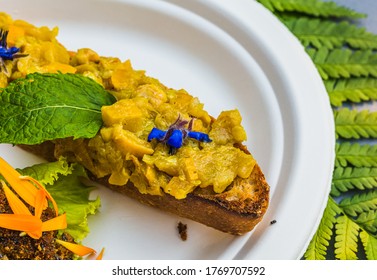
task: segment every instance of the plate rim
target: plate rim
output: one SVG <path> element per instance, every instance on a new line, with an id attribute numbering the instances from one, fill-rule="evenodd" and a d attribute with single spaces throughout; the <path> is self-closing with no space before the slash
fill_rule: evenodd
<path id="1" fill-rule="evenodd" d="M 247 35 L 256 31 L 247 28 L 248 23 L 244 13 L 247 10 L 235 12 L 234 6 L 244 5 L 249 8 L 251 7 L 255 8 L 266 17 L 270 20 L 272 25 L 282 32 L 281 36 L 285 36 L 290 39 L 290 44 L 293 44 L 295 50 L 299 50 L 297 40 L 291 33 L 286 33 L 287 31 L 281 23 L 277 21 L 276 17 L 272 16 L 265 8 L 261 9 L 262 5 L 253 1 L 247 0 L 237 0 L 218 2 L 214 0 L 199 0 L 187 1 L 185 2 L 177 0 L 159 0 L 158 2 L 165 2 L 176 5 L 182 8 L 201 16 L 210 9 L 212 12 L 212 19 L 205 18 L 218 26 L 219 20 L 226 18 L 229 22 L 233 24 L 233 27 L 241 28 Z M 309 66 L 308 56 L 304 56 L 301 52 L 299 55 L 304 59 L 304 63 L 309 67 L 309 75 L 313 76 L 313 65 L 310 59 L 310 66 Z M 252 252 L 239 252 L 235 258 L 242 258 L 246 259 L 253 258 Z M 266 229 L 266 227 L 258 226 L 256 230 L 253 232 L 253 236 L 257 236 L 257 240 L 261 231 Z M 310 235 L 313 234 L 320 220 L 321 215 L 318 215 L 317 220 L 313 226 Z M 327 196 L 323 200 L 322 204 L 316 212 L 322 212 L 326 204 Z M 328 190 L 325 191 L 329 194 L 329 181 L 331 181 L 331 173 L 326 180 L 328 185 Z M 133 2 L 126 0 L 119 0 L 114 2 L 124 3 Z M 333 149 L 333 155 L 329 150 L 330 157 L 335 157 L 335 149 Z M 311 236 L 309 236 L 305 242 L 306 245 L 310 242 Z M 289 84 L 293 89 L 297 90 L 296 85 Z M 278 54 L 274 52 L 275 57 L 279 62 Z M 187 8 L 188 2 L 190 2 L 192 6 L 191 8 Z M 230 29 L 228 29 L 228 33 L 234 36 Z M 324 91 L 324 86 L 321 79 L 322 89 Z M 334 129 L 327 128 L 327 130 L 331 130 L 334 134 Z M 300 253 L 294 258 L 300 258 Z M 245 242 L 248 243 L 249 239 L 245 238 Z M 224 25 L 220 26 L 220 28 L 224 30 Z M 280 227 L 279 223 L 274 229 Z M 285 68 L 283 65 L 282 69 L 277 70 L 284 70 Z M 324 114 L 329 115 L 327 110 Z M 268 214 L 273 215 L 268 210 Z M 263 51 L 264 50 L 260 50 L 262 55 Z M 140 1 L 144 3 L 148 1 Z M 319 76 L 317 72 L 317 80 Z M 199 8 L 202 11 L 198 12 Z M 264 45 L 260 42 L 262 47 Z M 262 36 L 259 33 L 258 36 Z M 334 141 L 334 147 L 335 145 L 335 140 Z M 305 250 L 306 248 L 301 249 Z"/>
<path id="2" fill-rule="evenodd" d="M 316 214 L 312 216 L 313 224 L 307 228 L 307 237 L 301 240 L 301 247 L 295 255 L 291 253 L 288 258 L 299 259 L 303 256 L 320 222 L 324 210 L 327 204 L 328 196 L 331 187 L 332 171 L 334 166 L 335 152 L 335 127 L 331 107 L 324 84 L 315 66 L 299 41 L 281 21 L 261 4 L 255 1 L 243 0 L 226 1 L 206 0 L 197 0 L 184 3 L 178 0 L 162 0 L 164 1 L 176 4 L 192 11 L 202 16 L 211 21 L 230 34 L 242 45 L 248 50 L 249 46 L 247 40 L 242 40 L 242 36 L 246 34 L 253 36 L 258 36 L 264 40 L 264 44 L 260 44 L 258 47 L 259 54 L 265 55 L 268 51 L 274 55 L 274 59 L 280 62 L 278 71 L 287 74 L 289 69 L 287 61 L 284 57 L 284 53 L 278 49 L 270 49 L 267 50 L 260 47 L 271 47 L 265 42 L 276 42 L 276 38 L 265 36 L 250 24 L 250 11 L 257 9 L 259 13 L 259 18 L 269 19 L 263 22 L 280 33 L 277 37 L 286 39 L 286 43 L 291 47 L 291 53 L 296 52 L 300 59 L 297 59 L 295 65 L 289 65 L 295 69 L 303 65 L 308 73 L 305 82 L 311 82 L 312 89 L 312 94 L 316 94 L 315 90 L 319 90 L 317 96 L 324 107 L 322 109 L 322 124 L 326 124 L 323 128 L 328 139 L 326 145 L 327 169 L 323 168 L 322 173 L 322 182 L 324 186 L 321 191 L 320 199 L 320 203 L 315 210 Z M 250 252 L 243 252 L 235 257 L 237 258 L 248 259 L 256 257 Z M 290 84 L 291 88 L 297 91 L 304 88 L 302 82 L 295 80 L 295 84 Z M 262 258 L 269 259 L 283 259 L 288 257 L 278 256 L 271 256 L 263 255 Z M 258 225 L 254 233 L 259 237 L 262 225 Z M 264 66 L 272 69 L 273 65 L 269 65 L 264 61 Z M 236 32 L 237 26 L 242 31 L 241 35 Z M 301 99 L 299 105 L 305 105 Z M 269 210 L 265 215 L 269 217 Z M 262 62 L 257 58 L 257 62 Z M 304 140 L 309 140 L 306 136 Z"/>

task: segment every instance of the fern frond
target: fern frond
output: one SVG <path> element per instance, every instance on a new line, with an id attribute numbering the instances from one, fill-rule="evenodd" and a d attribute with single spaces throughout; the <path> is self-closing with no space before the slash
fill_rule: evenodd
<path id="1" fill-rule="evenodd" d="M 359 215 L 364 212 L 367 212 L 377 210 L 377 190 L 373 190 L 365 193 L 358 193 L 350 197 L 345 198 L 339 203 L 339 207 L 341 207 L 346 214 L 355 217 Z"/>
<path id="2" fill-rule="evenodd" d="M 367 259 L 370 260 L 377 260 L 377 239 L 371 235 L 366 232 L 367 231 L 362 230 L 360 233 L 360 237 L 365 253 Z"/>
<path id="3" fill-rule="evenodd" d="M 347 21 L 336 22 L 334 21 L 321 19 L 317 18 L 289 16 L 282 16 L 281 20 L 300 41 L 305 47 L 310 46 L 317 48 L 325 47 L 331 49 L 344 46 L 346 44 L 355 49 L 377 49 L 377 35 L 367 32 L 365 28 L 358 27 L 358 26 Z"/>
<path id="4" fill-rule="evenodd" d="M 354 222 L 345 215 L 341 215 L 336 219 L 336 223 L 335 228 L 336 228 L 335 247 L 335 257 L 341 260 L 354 260 L 358 259 L 357 254 L 357 246 L 358 238 L 360 227 Z"/>
<path id="5" fill-rule="evenodd" d="M 340 137 L 348 139 L 373 138 L 377 138 L 377 112 L 371 112 L 368 110 L 356 111 L 358 110 L 350 110 L 347 108 L 339 110 L 335 110 L 334 113 L 336 136 L 338 139 Z"/>
<path id="6" fill-rule="evenodd" d="M 331 190 L 331 195 L 338 196 L 342 193 L 350 190 L 357 189 L 362 190 L 376 188 L 377 186 L 377 168 L 369 168 L 363 167 L 359 168 L 355 167 L 354 168 L 350 167 L 342 168 L 344 167 L 338 167 L 334 169 Z"/>
<path id="7" fill-rule="evenodd" d="M 341 209 L 337 205 L 332 198 L 329 198 L 321 220 L 319 226 L 310 243 L 304 255 L 304 258 L 310 260 L 322 260 L 326 259 L 327 252 L 329 245 L 329 243 L 333 235 L 333 230 L 336 220 L 336 216 L 341 213 Z"/>
<path id="8" fill-rule="evenodd" d="M 373 53 L 371 49 L 353 51 L 349 49 L 336 49 L 330 50 L 327 48 L 323 47 L 318 49 L 310 48 L 306 48 L 307 52 L 315 64 L 321 76 L 325 80 L 332 78 L 366 77 L 370 76 L 377 77 L 377 55 Z"/>
<path id="9" fill-rule="evenodd" d="M 333 79 L 325 80 L 324 83 L 327 91 L 329 95 L 330 101 L 333 106 L 342 106 L 342 102 L 349 101 L 356 103 L 373 100 L 377 100 L 377 79 L 373 78 L 352 78 L 350 79 Z"/>
<path id="10" fill-rule="evenodd" d="M 377 145 L 373 145 L 365 144 L 361 145 L 357 143 L 344 142 L 336 144 L 336 154 L 335 167 L 345 167 L 351 165 L 357 167 L 377 167 Z"/>
<path id="11" fill-rule="evenodd" d="M 377 231 L 377 212 L 375 209 L 374 211 L 364 212 L 361 213 L 355 220 L 356 223 L 365 230 L 369 233 L 375 236 Z"/>
<path id="12" fill-rule="evenodd" d="M 315 0 L 258 0 L 260 3 L 273 12 L 298 12 L 313 16 L 324 17 L 339 17 L 356 18 L 360 18 L 365 17 L 365 15 L 354 11 L 348 8 L 338 5 L 333 2 L 326 2 Z"/>

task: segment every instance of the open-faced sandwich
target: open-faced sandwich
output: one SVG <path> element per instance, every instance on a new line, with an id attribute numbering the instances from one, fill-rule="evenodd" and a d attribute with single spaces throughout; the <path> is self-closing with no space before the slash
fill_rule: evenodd
<path id="1" fill-rule="evenodd" d="M 92 180 L 99 182 L 113 190 L 136 199 L 141 202 L 235 235 L 240 235 L 252 230 L 265 214 L 269 201 L 269 187 L 257 162 L 242 143 L 246 140 L 246 133 L 241 123 L 242 119 L 237 109 L 222 112 L 216 119 L 210 116 L 198 99 L 185 91 L 168 88 L 157 80 L 146 75 L 144 71 L 134 70 L 130 62 L 111 57 L 102 57 L 88 47 L 70 52 L 56 40 L 57 29 L 39 28 L 23 21 L 14 20 L 5 14 L 0 14 L 0 27 L 2 31 L 1 48 L 11 53 L 8 57 L 2 56 L 2 71 L 0 75 L 0 108 L 0 142 L 17 145 L 50 161 L 63 157 L 69 161 L 79 163 L 87 169 Z"/>

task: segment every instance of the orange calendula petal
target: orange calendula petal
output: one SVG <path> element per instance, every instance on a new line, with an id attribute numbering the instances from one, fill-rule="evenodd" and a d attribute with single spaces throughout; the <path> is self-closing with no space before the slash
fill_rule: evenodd
<path id="1" fill-rule="evenodd" d="M 37 230 L 39 231 L 27 232 L 27 233 L 31 238 L 36 239 L 40 239 L 42 236 L 42 232 L 41 230 Z"/>
<path id="2" fill-rule="evenodd" d="M 104 252 L 104 248 L 102 248 L 102 249 L 96 258 L 96 260 L 102 260 Z"/>
<path id="3" fill-rule="evenodd" d="M 96 251 L 94 249 L 78 244 L 68 242 L 57 239 L 56 238 L 56 242 L 63 246 L 75 254 L 79 256 L 84 256 L 92 253 L 96 253 Z"/>
<path id="4" fill-rule="evenodd" d="M 22 231 L 26 232 L 33 231 L 40 231 L 42 227 L 42 221 L 39 219 L 31 215 L 15 214 L 0 214 L 0 227 L 12 230 Z"/>
<path id="5" fill-rule="evenodd" d="M 21 175 L 20 173 L 16 171 L 13 167 L 8 164 L 4 159 L 0 157 L 0 173 L 19 196 L 27 203 L 32 206 L 34 206 L 35 202 L 36 193 L 38 189 L 31 182 L 20 179 Z"/>
<path id="6" fill-rule="evenodd" d="M 46 197 L 44 191 L 42 190 L 38 190 L 35 203 L 34 215 L 39 218 L 40 218 L 44 209 L 43 206 L 44 206 L 44 202 Z"/>
<path id="7" fill-rule="evenodd" d="M 34 183 L 40 189 L 38 190 L 43 190 L 46 198 L 52 202 L 53 206 L 53 207 L 55 211 L 56 216 L 58 216 L 58 207 L 54 199 L 42 184 L 37 180 L 32 177 L 28 176 L 21 176 L 21 179 L 26 180 L 28 180 Z M 43 208 L 44 210 L 47 206 L 47 200 L 44 200 Z"/>
<path id="8" fill-rule="evenodd" d="M 6 185 L 4 181 L 1 181 L 2 186 L 6 197 L 9 204 L 14 214 L 21 214 L 28 215 L 32 215 L 28 208 L 21 200 L 17 195 L 15 195 L 13 191 Z"/>
<path id="9" fill-rule="evenodd" d="M 65 213 L 61 215 L 46 221 L 42 223 L 42 230 L 43 232 L 48 231 L 52 231 L 61 229 L 65 229 L 67 228 L 67 224 L 66 215 Z"/>

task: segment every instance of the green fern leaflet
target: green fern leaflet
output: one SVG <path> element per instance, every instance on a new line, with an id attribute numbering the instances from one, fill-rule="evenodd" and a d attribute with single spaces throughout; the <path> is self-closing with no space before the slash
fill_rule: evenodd
<path id="1" fill-rule="evenodd" d="M 304 258 L 310 260 L 325 260 L 328 252 L 327 252 L 331 239 L 333 235 L 333 230 L 336 220 L 336 215 L 339 215 L 341 213 L 341 209 L 337 206 L 333 199 L 329 198 L 327 205 L 325 209 L 319 226 L 308 247 L 305 253 Z"/>
<path id="2" fill-rule="evenodd" d="M 361 193 L 356 194 L 351 197 L 348 197 L 342 200 L 339 204 L 339 205 L 343 210 L 346 214 L 352 217 L 357 218 L 360 214 L 365 213 L 372 211 L 377 210 L 377 190 Z"/>
<path id="3" fill-rule="evenodd" d="M 377 79 L 373 78 L 353 78 L 349 79 L 330 79 L 324 81 L 326 89 L 329 95 L 330 101 L 333 106 L 342 106 L 344 101 L 350 101 L 355 103 L 359 103 L 365 101 L 377 100 Z"/>
<path id="4" fill-rule="evenodd" d="M 297 12 L 309 15 L 321 17 L 337 17 L 360 18 L 365 17 L 365 15 L 354 11 L 348 8 L 340 6 L 333 2 L 326 2 L 315 0 L 257 0 L 267 8 L 273 12 Z"/>
<path id="5" fill-rule="evenodd" d="M 355 51 L 348 49 L 339 48 L 331 50 L 327 48 L 323 47 L 318 49 L 311 48 L 307 49 L 307 52 L 315 64 L 321 76 L 325 80 L 332 78 L 337 78 L 366 77 L 370 76 L 377 77 L 377 55 L 371 50 L 359 50 Z"/>
<path id="6" fill-rule="evenodd" d="M 362 230 L 360 233 L 360 237 L 365 253 L 366 256 L 368 260 L 377 260 L 377 239 L 366 232 Z"/>
<path id="7" fill-rule="evenodd" d="M 337 218 L 337 222 L 335 226 L 336 227 L 335 248 L 335 257 L 340 260 L 354 260 L 358 259 L 356 252 L 357 252 L 357 246 L 359 229 L 360 229 L 358 225 L 344 215 L 342 215 Z"/>
<path id="8" fill-rule="evenodd" d="M 361 145 L 357 143 L 344 142 L 336 144 L 336 154 L 335 167 L 345 167 L 349 166 L 362 167 L 377 167 L 377 145 L 371 145 L 367 144 Z"/>
<path id="9" fill-rule="evenodd" d="M 366 231 L 370 234 L 376 237 L 377 229 L 377 212 L 375 209 L 374 211 L 370 211 L 361 213 L 355 220 L 356 223 Z"/>
<path id="10" fill-rule="evenodd" d="M 350 110 L 347 108 L 343 109 L 334 111 L 334 115 L 336 132 L 336 137 L 339 138 L 340 137 L 348 139 L 373 138 L 377 138 L 377 112 L 371 112 L 368 110 L 359 111 L 355 110 Z"/>
<path id="11" fill-rule="evenodd" d="M 333 173 L 333 178 L 332 182 L 331 195 L 335 196 L 339 196 L 341 193 L 346 192 L 350 190 L 357 189 L 362 190 L 376 188 L 377 186 L 377 168 L 368 168 L 364 167 L 360 168 L 354 167 L 356 168 L 348 167 L 345 168 L 341 167 L 336 167 Z"/>
<path id="12" fill-rule="evenodd" d="M 282 16 L 281 20 L 301 42 L 306 47 L 311 46 L 317 48 L 325 47 L 331 49 L 343 47 L 346 44 L 355 49 L 377 49 L 377 35 L 367 32 L 365 28 L 361 28 L 354 25 L 347 21 L 335 22 L 334 21 L 307 17 Z"/>

